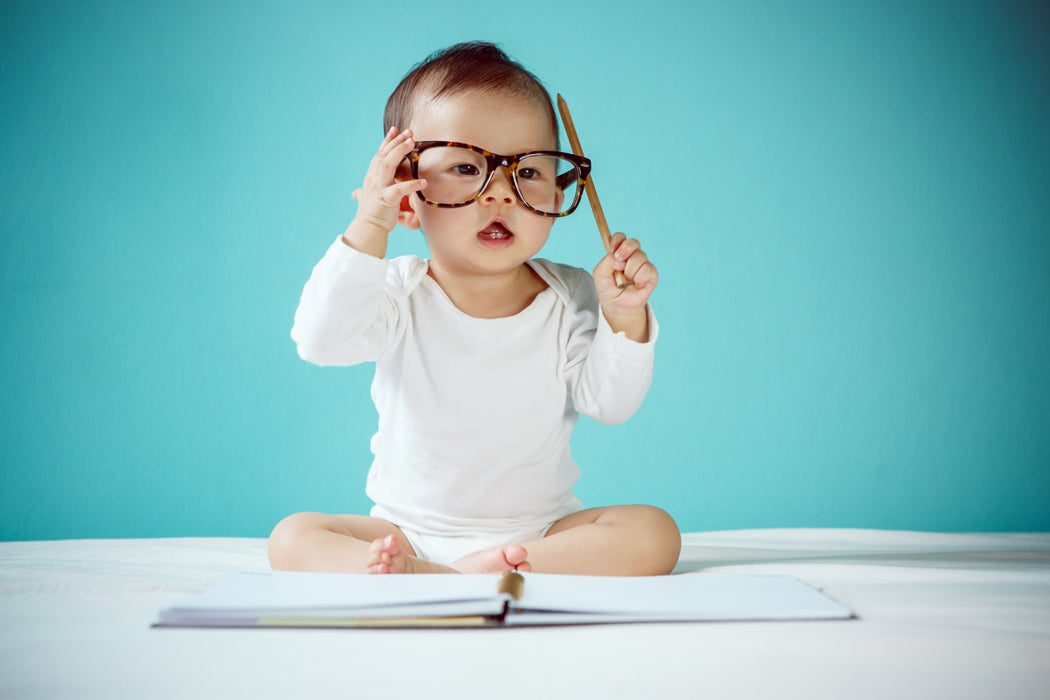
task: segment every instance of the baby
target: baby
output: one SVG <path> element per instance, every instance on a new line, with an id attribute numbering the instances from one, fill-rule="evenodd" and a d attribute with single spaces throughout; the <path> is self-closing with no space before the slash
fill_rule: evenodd
<path id="1" fill-rule="evenodd" d="M 657 325 L 648 303 L 659 276 L 637 241 L 617 233 L 593 273 L 535 258 L 549 237 L 554 220 L 575 210 L 590 162 L 559 150 L 557 121 L 548 93 L 534 76 L 492 44 L 470 42 L 436 53 L 409 73 L 387 101 L 386 134 L 355 196 L 359 209 L 343 235 L 331 245 L 304 288 L 292 332 L 301 357 L 320 366 L 376 362 L 372 394 L 379 416 L 366 492 L 375 504 L 370 516 L 299 513 L 283 519 L 270 535 L 268 556 L 274 569 L 366 573 L 497 573 L 508 570 L 600 575 L 667 575 L 677 563 L 681 542 L 677 526 L 664 510 L 639 504 L 585 509 L 571 491 L 579 476 L 568 442 L 580 412 L 609 425 L 625 421 L 638 409 L 650 385 Z M 398 225 L 423 231 L 431 258 L 386 257 L 389 233 Z M 616 286 L 616 271 L 627 277 L 626 288 Z"/>

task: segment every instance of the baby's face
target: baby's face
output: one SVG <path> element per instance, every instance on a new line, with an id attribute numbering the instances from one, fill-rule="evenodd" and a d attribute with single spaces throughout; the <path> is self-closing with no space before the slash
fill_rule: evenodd
<path id="1" fill-rule="evenodd" d="M 495 272 L 511 270 L 534 256 L 545 245 L 554 219 L 535 214 L 520 204 L 505 168 L 500 168 L 477 201 L 461 208 L 447 209 L 430 206 L 416 197 L 409 197 L 409 203 L 418 218 L 434 261 L 467 274 L 484 271 Z M 410 126 L 415 141 L 454 141 L 473 145 L 494 153 L 509 155 L 541 150 L 555 150 L 557 143 L 546 110 L 534 100 L 520 95 L 470 91 L 425 102 L 417 106 Z"/>

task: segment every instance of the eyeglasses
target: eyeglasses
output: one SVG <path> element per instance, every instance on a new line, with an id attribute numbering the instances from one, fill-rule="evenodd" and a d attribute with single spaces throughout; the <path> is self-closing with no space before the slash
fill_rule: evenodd
<path id="1" fill-rule="evenodd" d="M 413 179 L 425 179 L 428 185 L 416 193 L 426 204 L 444 208 L 464 207 L 477 200 L 489 185 L 498 167 L 506 167 L 517 198 L 530 211 L 546 217 L 564 217 L 574 212 L 579 203 L 592 166 L 589 158 L 555 151 L 537 151 L 511 155 L 499 155 L 465 143 L 440 141 L 422 141 L 405 157 L 409 160 Z"/>

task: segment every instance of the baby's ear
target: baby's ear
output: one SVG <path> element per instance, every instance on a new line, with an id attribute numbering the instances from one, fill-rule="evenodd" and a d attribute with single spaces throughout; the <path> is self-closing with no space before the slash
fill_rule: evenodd
<path id="1" fill-rule="evenodd" d="M 399 208 L 397 219 L 398 223 L 408 229 L 415 230 L 420 227 L 419 218 L 409 198 L 418 198 L 414 192 L 413 194 L 402 198 Z"/>
<path id="2" fill-rule="evenodd" d="M 399 224 L 411 230 L 418 229 L 420 225 L 416 214 L 409 199 L 414 197 L 418 202 L 418 196 L 414 193 L 402 198 L 399 207 L 399 211 L 397 219 Z M 412 174 L 410 165 L 408 160 L 404 159 L 398 164 L 394 178 L 395 182 L 400 182 L 412 179 Z"/>

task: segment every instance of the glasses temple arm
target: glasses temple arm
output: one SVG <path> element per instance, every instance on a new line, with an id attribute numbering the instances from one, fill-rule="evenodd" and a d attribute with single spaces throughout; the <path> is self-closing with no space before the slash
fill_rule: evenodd
<path id="1" fill-rule="evenodd" d="M 556 186 L 563 191 L 574 182 L 578 181 L 586 181 L 586 176 L 573 170 L 570 170 L 556 177 Z"/>

